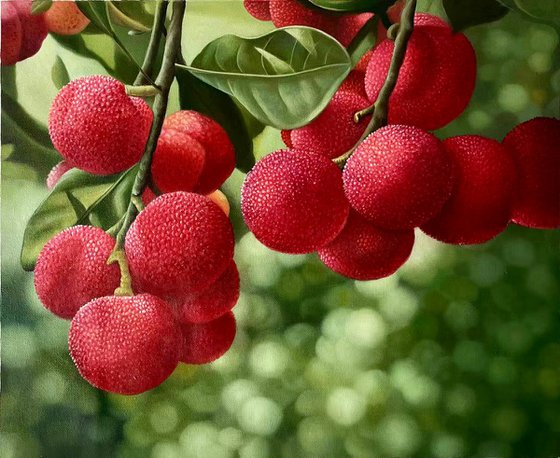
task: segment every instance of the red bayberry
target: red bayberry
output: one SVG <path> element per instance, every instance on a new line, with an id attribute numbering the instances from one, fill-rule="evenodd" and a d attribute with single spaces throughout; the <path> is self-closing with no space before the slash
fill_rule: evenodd
<path id="1" fill-rule="evenodd" d="M 230 221 L 221 209 L 207 197 L 193 193 L 177 192 L 161 195 L 150 203 L 138 216 L 127 233 L 125 241 L 125 249 L 131 274 L 138 291 L 151 293 L 163 297 L 170 295 L 182 296 L 200 291 L 212 284 L 225 270 L 233 257 L 234 239 Z"/>
<path id="2" fill-rule="evenodd" d="M 200 143 L 206 152 L 204 166 L 194 191 L 201 194 L 208 194 L 219 188 L 231 174 L 235 166 L 235 150 L 225 130 L 214 120 L 195 111 L 184 110 L 175 113 L 167 117 L 164 122 L 164 129 L 172 129 L 188 135 Z"/>
<path id="3" fill-rule="evenodd" d="M 204 167 L 205 157 L 205 151 L 201 144 L 190 136 L 170 128 L 164 128 L 161 132 L 153 159 L 151 170 L 153 179 L 158 189 L 163 193 L 178 191 L 192 191 L 200 177 Z"/>
<path id="4" fill-rule="evenodd" d="M 389 123 L 394 124 L 411 124 L 430 131 L 444 126 L 460 115 L 467 105 L 473 93 L 476 76 L 476 57 L 471 44 L 463 33 L 455 33 L 440 19 L 425 18 L 425 15 L 416 15 L 415 22 L 420 25 L 415 27 L 409 42 L 404 62 L 399 73 L 398 82 L 390 98 L 389 111 Z M 386 78 L 394 48 L 394 42 L 386 39 L 375 48 L 365 77 L 365 88 L 371 102 L 375 102 Z M 417 72 L 423 68 L 429 68 L 430 72 Z"/>
<path id="5" fill-rule="evenodd" d="M 35 288 L 39 298 L 46 308 L 58 316 L 68 319 L 73 317 L 80 307 L 95 298 L 111 294 L 120 285 L 120 271 L 117 264 L 107 264 L 107 260 L 116 242 L 101 229 L 93 226 L 75 226 L 63 231 L 48 241 L 39 254 L 34 273 Z"/>
<path id="6" fill-rule="evenodd" d="M 337 166 L 326 157 L 298 150 L 279 150 L 260 160 L 246 177 L 241 194 L 241 208 L 246 223 L 257 239 L 270 248 L 287 253 L 307 253 L 315 251 L 333 240 L 343 227 L 350 209 L 342 188 L 341 173 Z"/>
<path id="7" fill-rule="evenodd" d="M 270 14 L 273 23 L 277 28 L 295 25 L 299 25 L 311 27 L 319 29 L 331 35 L 336 33 L 338 17 L 316 7 L 307 6 L 297 0 L 270 0 Z"/>
<path id="8" fill-rule="evenodd" d="M 270 21 L 271 19 L 269 0 L 245 0 L 243 1 L 245 9 L 254 17 L 262 21 Z"/>
<path id="9" fill-rule="evenodd" d="M 45 21 L 49 31 L 61 35 L 74 35 L 79 33 L 85 29 L 90 22 L 90 21 L 80 10 L 74 1 L 54 1 L 47 11 L 45 13 Z"/>
<path id="10" fill-rule="evenodd" d="M 284 143 L 288 148 L 292 148 L 293 146 L 291 139 L 291 130 L 281 130 L 281 137 Z"/>
<path id="11" fill-rule="evenodd" d="M 342 232 L 328 245 L 317 252 L 320 258 L 327 267 L 336 272 L 347 277 L 359 280 L 373 280 L 391 275 L 409 258 L 414 242 L 414 230 L 410 229 L 402 231 L 389 231 L 378 228 L 355 212 L 351 211 L 346 225 Z"/>
<path id="12" fill-rule="evenodd" d="M 339 90 L 335 95 L 321 114 L 308 125 L 291 131 L 291 140 L 294 148 L 316 153 L 332 159 L 344 154 L 350 148 L 355 145 L 367 127 L 368 122 L 367 118 L 362 119 L 360 123 L 354 123 L 354 114 L 369 105 L 367 99 L 357 93 L 341 91 Z"/>
<path id="13" fill-rule="evenodd" d="M 370 13 L 364 13 L 360 14 L 345 14 L 340 16 L 337 22 L 334 36 L 343 46 L 347 47 L 365 24 L 373 15 Z"/>
<path id="14" fill-rule="evenodd" d="M 363 216 L 377 226 L 388 229 L 408 229 L 421 225 L 436 215 L 450 195 L 453 182 L 451 159 L 437 138 L 431 134 L 413 126 L 389 125 L 374 132 L 359 146 L 347 162 L 343 173 L 345 193 L 352 207 Z"/>
<path id="15" fill-rule="evenodd" d="M 68 162 L 63 160 L 53 167 L 49 173 L 46 180 L 47 188 L 52 189 L 64 174 L 72 168 L 73 168 Z"/>
<path id="16" fill-rule="evenodd" d="M 456 244 L 474 244 L 486 242 L 502 232 L 509 223 L 513 189 L 516 183 L 517 173 L 513 159 L 507 150 L 499 143 L 494 140 L 474 135 L 452 137 L 444 141 L 443 145 L 453 160 L 455 176 L 455 180 L 451 196 L 437 216 L 421 227 L 423 231 L 440 241 Z"/>
<path id="17" fill-rule="evenodd" d="M 72 358 L 81 375 L 92 385 L 103 390 L 128 395 L 141 393 L 160 385 L 173 371 L 178 363 L 182 347 L 182 337 L 180 328 L 173 315 L 169 305 L 157 297 L 147 294 L 142 294 L 137 296 L 127 297 L 107 296 L 93 300 L 80 309 L 72 321 L 69 337 L 69 347 Z"/>
<path id="18" fill-rule="evenodd" d="M 212 193 L 208 194 L 207 197 L 211 200 L 224 212 L 226 216 L 229 216 L 230 210 L 230 205 L 226 195 L 219 190 L 217 190 Z"/>
<path id="19" fill-rule="evenodd" d="M 153 115 L 150 109 L 142 99 L 128 96 L 122 83 L 112 77 L 95 75 L 75 79 L 61 89 L 52 104 L 49 116 L 49 131 L 53 144 L 63 157 L 77 167 L 90 173 L 104 175 L 120 172 L 135 164 L 143 153 L 150 129 Z"/>
<path id="20" fill-rule="evenodd" d="M 503 143 L 512 153 L 519 171 L 519 182 L 514 195 L 514 200 L 512 208 L 512 221 L 523 226 L 543 229 L 560 227 L 560 119 L 539 117 L 520 124 L 513 129 L 505 138 Z"/>
<path id="21" fill-rule="evenodd" d="M 1 4 L 1 61 L 2 65 L 12 65 L 16 63 L 19 57 L 23 32 L 17 9 L 12 2 L 4 1 Z"/>
<path id="22" fill-rule="evenodd" d="M 190 364 L 205 364 L 214 361 L 224 354 L 231 346 L 235 337 L 236 331 L 236 324 L 234 314 L 229 312 L 219 318 L 206 323 L 192 324 L 182 324 L 181 327 L 183 333 L 184 343 L 183 352 L 180 358 L 181 361 Z"/>
<path id="23" fill-rule="evenodd" d="M 239 274 L 235 262 L 231 261 L 228 268 L 225 271 L 214 283 L 198 294 L 192 294 L 181 301 L 180 306 L 180 316 L 184 322 L 195 323 L 199 323 L 211 321 L 218 318 L 231 310 L 235 305 L 239 297 Z"/>

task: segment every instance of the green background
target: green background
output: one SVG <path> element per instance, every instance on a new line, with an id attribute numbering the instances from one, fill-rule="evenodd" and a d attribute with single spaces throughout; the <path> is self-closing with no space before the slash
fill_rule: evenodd
<path id="1" fill-rule="evenodd" d="M 131 397 L 99 393 L 80 378 L 69 357 L 67 347 L 68 323 L 49 314 L 39 303 L 33 289 L 33 274 L 23 272 L 17 260 L 26 221 L 46 194 L 44 161 L 30 167 L 2 161 L 2 380 L 0 457 L 110 456 L 167 458 L 182 457 L 372 457 L 403 456 L 464 457 L 556 456 L 560 451 L 560 283 L 558 231 L 541 231 L 512 226 L 490 243 L 468 248 L 446 246 L 418 233 L 413 256 L 393 277 L 373 282 L 354 282 L 331 273 L 313 256 L 289 256 L 272 252 L 255 240 L 240 223 L 238 201 L 242 173 L 236 172 L 223 188 L 232 202 L 238 242 L 235 255 L 242 277 L 242 294 L 235 310 L 239 330 L 232 349 L 217 362 L 200 368 L 181 365 L 167 382 L 148 393 Z M 461 117 L 438 133 L 441 138 L 473 132 L 500 140 L 515 124 L 539 115 L 559 116 L 560 94 L 559 35 L 549 26 L 528 21 L 512 12 L 504 20 L 467 30 L 478 57 L 478 80 L 473 100 Z M 17 82 L 17 101 L 39 122 L 45 124 L 56 89 L 49 76 L 57 55 L 63 59 L 71 78 L 104 71 L 98 63 L 74 55 L 49 37 L 37 55 L 2 72 L 3 83 Z M 188 3 L 183 49 L 188 62 L 209 41 L 225 33 L 257 36 L 273 27 L 250 18 L 239 2 L 201 1 Z M 268 128 L 254 140 L 257 157 L 282 146 L 278 131 Z M 169 111 L 178 110 L 177 94 L 174 89 Z M 3 158 L 10 153 L 10 145 L 2 145 Z"/>

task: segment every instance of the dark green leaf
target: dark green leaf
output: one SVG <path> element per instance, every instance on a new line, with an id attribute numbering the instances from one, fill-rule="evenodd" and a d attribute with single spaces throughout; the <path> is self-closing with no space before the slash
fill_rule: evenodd
<path id="1" fill-rule="evenodd" d="M 443 0 L 443 4 L 446 13 L 452 26 L 455 31 L 461 31 L 468 27 L 495 21 L 503 17 L 509 10 L 496 0 Z"/>
<path id="2" fill-rule="evenodd" d="M 517 7 L 523 12 L 535 20 L 557 26 L 560 26 L 560 0 L 514 0 Z"/>
<path id="3" fill-rule="evenodd" d="M 292 129 L 307 124 L 320 114 L 351 69 L 350 57 L 345 49 L 334 39 L 321 31 L 307 27 L 285 27 L 255 38 L 243 38 L 232 35 L 223 36 L 209 43 L 194 60 L 190 67 L 185 67 L 198 78 L 215 87 L 233 96 L 253 115 L 263 123 L 281 129 Z"/>
<path id="4" fill-rule="evenodd" d="M 355 13 L 362 12 L 386 11 L 396 0 L 308 0 L 313 4 L 323 9 L 340 12 L 351 12 Z"/>
<path id="5" fill-rule="evenodd" d="M 37 15 L 45 12 L 51 7 L 53 0 L 34 0 L 32 1 L 31 14 L 33 15 Z"/>
<path id="6" fill-rule="evenodd" d="M 230 96 L 199 80 L 182 67 L 177 67 L 176 77 L 178 82 L 181 108 L 195 110 L 212 118 L 224 128 L 234 145 L 236 153 L 236 167 L 246 172 L 254 165 L 255 161 L 253 154 L 253 145 L 241 112 Z"/>
<path id="7" fill-rule="evenodd" d="M 378 16 L 373 16 L 362 28 L 350 44 L 347 49 L 350 56 L 351 57 L 352 67 L 355 67 L 362 57 L 366 53 L 372 49 L 376 43 L 377 39 Z"/>
<path id="8" fill-rule="evenodd" d="M 54 64 L 51 70 L 51 74 L 52 80 L 57 89 L 60 89 L 68 83 L 70 79 L 67 69 L 64 63 L 61 58 L 57 56 Z"/>
<path id="9" fill-rule="evenodd" d="M 33 270 L 38 255 L 47 241 L 62 230 L 75 225 L 92 223 L 101 227 L 106 230 L 115 224 L 121 217 L 129 202 L 133 182 L 138 168 L 134 167 L 120 174 L 109 176 L 95 176 L 76 169 L 69 170 L 58 183 L 49 195 L 40 205 L 31 217 L 25 230 L 21 256 L 22 267 L 26 270 Z"/>

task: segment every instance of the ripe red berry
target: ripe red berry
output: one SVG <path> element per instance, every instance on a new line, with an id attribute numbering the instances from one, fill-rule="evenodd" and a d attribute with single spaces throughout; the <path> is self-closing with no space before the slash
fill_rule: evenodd
<path id="1" fill-rule="evenodd" d="M 206 152 L 204 166 L 194 191 L 201 194 L 208 194 L 218 189 L 231 174 L 235 166 L 235 150 L 225 130 L 214 120 L 195 111 L 184 110 L 175 113 L 167 117 L 164 122 L 164 129 L 172 129 L 188 135 L 201 144 Z"/>
<path id="2" fill-rule="evenodd" d="M 180 360 L 185 363 L 190 364 L 204 364 L 212 362 L 222 356 L 231 346 L 235 337 L 236 331 L 236 324 L 234 314 L 229 312 L 219 318 L 206 323 L 192 324 L 182 324 L 181 327 L 183 333 L 184 343 L 183 350 Z"/>
<path id="3" fill-rule="evenodd" d="M 245 0 L 243 1 L 245 9 L 254 17 L 262 21 L 270 21 L 271 19 L 269 0 Z"/>
<path id="4" fill-rule="evenodd" d="M 291 130 L 281 130 L 281 137 L 284 143 L 288 148 L 292 148 L 293 146 L 291 139 Z"/>
<path id="5" fill-rule="evenodd" d="M 334 36 L 343 46 L 347 47 L 365 24 L 373 15 L 370 13 L 364 13 L 360 14 L 344 14 L 339 17 L 335 28 Z"/>
<path id="6" fill-rule="evenodd" d="M 472 244 L 483 243 L 493 238 L 505 229 L 509 221 L 514 187 L 517 182 L 517 172 L 512 156 L 502 145 L 494 140 L 474 135 L 451 137 L 444 141 L 443 145 L 453 160 L 455 180 L 451 196 L 437 216 L 422 226 L 422 230 L 439 241 L 456 244 Z"/>
<path id="7" fill-rule="evenodd" d="M 67 161 L 63 160 L 53 167 L 49 173 L 46 180 L 47 188 L 51 190 L 66 172 L 73 168 Z"/>
<path id="8" fill-rule="evenodd" d="M 322 247 L 334 239 L 342 229 L 347 218 L 349 207 L 342 188 L 342 176 L 337 166 L 326 157 L 298 150 L 279 150 L 261 159 L 247 175 L 241 191 L 241 208 L 246 223 L 257 239 L 270 248 L 287 253 L 310 253 Z"/>
<path id="9" fill-rule="evenodd" d="M 62 35 L 74 35 L 79 33 L 85 29 L 90 22 L 90 21 L 80 10 L 74 1 L 54 1 L 47 11 L 45 13 L 45 21 L 50 32 Z"/>
<path id="10" fill-rule="evenodd" d="M 472 46 L 463 33 L 454 33 L 442 20 L 424 15 L 416 15 L 415 22 L 420 25 L 415 27 L 409 42 L 404 62 L 400 70 L 397 84 L 390 98 L 389 111 L 389 123 L 414 125 L 430 131 L 444 126 L 460 115 L 467 105 L 473 93 L 476 76 L 476 57 Z M 394 42 L 386 39 L 375 48 L 365 77 L 365 87 L 370 101 L 375 102 L 385 81 L 394 49 Z M 431 71 L 417 71 L 423 68 Z"/>
<path id="11" fill-rule="evenodd" d="M 157 297 L 147 294 L 123 297 L 107 296 L 93 300 L 80 309 L 72 321 L 69 336 L 69 347 L 72 358 L 80 374 L 92 385 L 106 391 L 129 395 L 142 393 L 159 385 L 168 378 L 178 364 L 182 343 L 181 330 L 173 315 L 169 305 Z"/>
<path id="12" fill-rule="evenodd" d="M 328 245 L 318 251 L 319 256 L 323 263 L 332 270 L 347 277 L 359 280 L 370 280 L 382 278 L 392 274 L 409 258 L 414 242 L 414 230 L 410 229 L 402 231 L 389 231 L 378 228 L 355 212 L 351 211 L 346 225 L 342 232 Z"/>
<path id="13" fill-rule="evenodd" d="M 325 11 L 313 6 L 307 6 L 298 0 L 270 0 L 270 13 L 273 24 L 278 28 L 288 26 L 299 25 L 311 27 L 319 29 L 331 35 L 336 35 L 338 17 Z"/>
<path id="14" fill-rule="evenodd" d="M 181 320 L 190 323 L 199 323 L 211 321 L 216 319 L 228 312 L 234 307 L 239 297 L 239 274 L 235 262 L 231 261 L 228 268 L 225 271 L 214 283 L 199 293 L 190 295 L 180 301 L 178 306 L 180 311 Z"/>
<path id="15" fill-rule="evenodd" d="M 73 317 L 80 307 L 95 298 L 112 294 L 120 283 L 120 271 L 117 264 L 107 264 L 107 260 L 115 244 L 115 240 L 99 228 L 92 226 L 75 226 L 63 231 L 48 241 L 39 254 L 34 273 L 34 279 L 36 292 L 43 305 L 53 313 L 63 318 L 69 319 Z"/>
<path id="16" fill-rule="evenodd" d="M 36 54 L 39 50 L 48 33 L 47 27 L 45 21 L 44 14 L 32 15 L 31 12 L 32 0 L 2 1 L 2 49 L 1 53 L 2 65 L 12 65 Z"/>
<path id="17" fill-rule="evenodd" d="M 354 123 L 354 114 L 369 105 L 367 99 L 357 93 L 341 91 L 339 89 L 322 113 L 310 123 L 305 126 L 291 131 L 291 140 L 294 148 L 322 155 L 331 159 L 338 157 L 355 145 L 367 127 L 368 118 L 362 119 L 360 123 Z"/>
<path id="18" fill-rule="evenodd" d="M 204 165 L 206 153 L 201 144 L 190 136 L 170 128 L 164 128 L 160 135 L 154 155 L 151 167 L 152 177 L 158 189 L 163 193 L 178 191 L 192 191 L 196 185 L 201 175 Z"/>
<path id="19" fill-rule="evenodd" d="M 125 249 L 135 290 L 149 293 L 164 297 L 168 295 L 182 296 L 200 291 L 211 285 L 225 270 L 233 257 L 234 241 L 233 232 L 230 221 L 221 209 L 207 197 L 198 194 L 183 192 L 162 194 L 150 203 L 138 216 L 127 233 L 125 241 Z"/>
<path id="20" fill-rule="evenodd" d="M 512 209 L 512 221 L 517 224 L 528 227 L 546 229 L 560 228 L 560 119 L 539 117 L 517 125 L 505 138 L 503 144 L 512 153 L 519 171 L 519 181 L 514 196 L 514 201 Z"/>
<path id="21" fill-rule="evenodd" d="M 125 86 L 119 81 L 111 77 L 95 75 L 75 79 L 61 89 L 52 104 L 49 116 L 49 131 L 53 144 L 63 157 L 77 167 L 90 173 L 104 175 L 120 172 L 134 165 L 142 156 L 149 133 L 153 116 L 150 108 L 142 99 L 128 96 L 125 91 Z"/>
<path id="22" fill-rule="evenodd" d="M 345 79 L 340 86 L 338 90 L 340 92 L 348 92 L 356 94 L 363 98 L 367 103 L 360 108 L 365 108 L 369 104 L 367 101 L 367 95 L 365 92 L 364 80 L 365 78 L 365 73 L 357 70 L 352 70 Z"/>
<path id="23" fill-rule="evenodd" d="M 452 164 L 448 154 L 435 136 L 416 127 L 399 125 L 389 125 L 374 132 L 359 146 L 347 162 L 343 175 L 345 193 L 352 207 L 359 213 L 378 227 L 389 229 L 409 229 L 423 224 L 437 214 L 450 195 L 453 182 Z"/>

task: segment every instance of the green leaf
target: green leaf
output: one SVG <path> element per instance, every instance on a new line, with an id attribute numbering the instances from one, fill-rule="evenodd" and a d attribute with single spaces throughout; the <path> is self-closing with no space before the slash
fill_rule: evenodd
<path id="1" fill-rule="evenodd" d="M 21 265 L 26 270 L 33 270 L 39 253 L 47 241 L 62 230 L 75 225 L 84 224 L 95 224 L 106 230 L 115 224 L 121 217 L 128 205 L 132 187 L 137 171 L 137 165 L 123 173 L 109 176 L 95 176 L 77 169 L 72 169 L 65 174 L 49 195 L 40 205 L 32 215 L 25 230 L 21 255 Z"/>
<path id="2" fill-rule="evenodd" d="M 510 11 L 496 0 L 443 0 L 443 6 L 454 31 L 461 31 L 469 27 L 495 21 L 502 18 Z"/>
<path id="3" fill-rule="evenodd" d="M 57 89 L 61 89 L 64 86 L 69 83 L 70 79 L 67 69 L 64 63 L 61 58 L 57 56 L 54 64 L 51 70 L 51 77 L 53 82 Z"/>
<path id="4" fill-rule="evenodd" d="M 351 58 L 352 66 L 354 68 L 366 52 L 372 50 L 377 40 L 377 30 L 379 18 L 376 14 L 366 22 L 359 32 L 349 45 L 347 50 Z"/>
<path id="5" fill-rule="evenodd" d="M 386 11 L 397 0 L 308 0 L 313 4 L 323 9 L 340 12 L 351 12 L 355 13 L 362 12 Z"/>
<path id="6" fill-rule="evenodd" d="M 45 12 L 51 7 L 53 0 L 33 0 L 32 3 L 31 10 L 31 14 L 34 15 L 38 15 Z"/>
<path id="7" fill-rule="evenodd" d="M 132 31 L 144 33 L 148 32 L 152 29 L 131 17 L 128 16 L 117 7 L 114 2 L 108 0 L 107 5 L 108 13 L 110 18 L 113 23 L 126 28 Z"/>
<path id="8" fill-rule="evenodd" d="M 210 117 L 220 124 L 226 131 L 234 146 L 236 153 L 236 167 L 246 172 L 254 165 L 255 161 L 253 154 L 253 145 L 241 112 L 230 96 L 196 78 L 184 68 L 178 66 L 176 70 L 176 77 L 179 88 L 180 105 L 182 109 L 189 109 L 197 111 Z"/>
<path id="9" fill-rule="evenodd" d="M 244 38 L 233 35 L 225 35 L 209 43 L 187 68 L 190 72 L 203 81 L 233 96 L 254 116 L 265 124 L 281 129 L 291 129 L 303 126 L 318 116 L 330 100 L 339 85 L 351 70 L 350 57 L 345 49 L 334 39 L 321 31 L 307 27 L 285 27 L 255 38 Z"/>
<path id="10" fill-rule="evenodd" d="M 556 0 L 514 0 L 515 4 L 521 11 L 537 21 L 560 26 L 560 1 Z"/>

